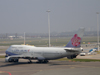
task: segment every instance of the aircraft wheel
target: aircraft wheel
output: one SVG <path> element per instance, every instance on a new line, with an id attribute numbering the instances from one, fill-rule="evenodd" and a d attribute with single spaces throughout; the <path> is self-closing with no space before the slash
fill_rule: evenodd
<path id="1" fill-rule="evenodd" d="M 42 63 L 43 61 L 44 60 L 39 60 L 39 63 Z"/>
<path id="2" fill-rule="evenodd" d="M 14 59 L 14 62 L 18 62 L 18 59 Z"/>
<path id="3" fill-rule="evenodd" d="M 7 60 L 10 62 L 14 62 L 14 59 L 9 58 L 11 59 Z"/>
<path id="4" fill-rule="evenodd" d="M 48 63 L 50 61 L 46 60 L 38 60 L 37 64 L 38 63 Z"/>
<path id="5" fill-rule="evenodd" d="M 38 60 L 37 63 L 43 63 L 45 61 L 41 60 Z"/>
<path id="6" fill-rule="evenodd" d="M 30 58 L 28 63 L 30 63 L 28 64 L 32 63 L 31 59 Z"/>
<path id="7" fill-rule="evenodd" d="M 49 61 L 48 60 L 44 60 L 43 63 L 48 63 Z"/>
<path id="8" fill-rule="evenodd" d="M 72 55 L 71 58 L 71 59 L 76 58 L 76 55 Z"/>
<path id="9" fill-rule="evenodd" d="M 75 59 L 77 55 L 74 55 L 74 57 Z"/>

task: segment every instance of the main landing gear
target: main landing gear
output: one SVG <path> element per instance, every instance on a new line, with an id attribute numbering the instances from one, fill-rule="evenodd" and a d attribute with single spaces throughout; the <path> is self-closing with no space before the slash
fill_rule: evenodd
<path id="1" fill-rule="evenodd" d="M 46 60 L 39 60 L 35 63 L 48 63 L 50 61 Z M 28 63 L 32 63 L 31 59 L 30 58 Z"/>
<path id="2" fill-rule="evenodd" d="M 46 60 L 38 60 L 37 64 L 38 63 L 48 63 L 50 61 Z"/>
<path id="3" fill-rule="evenodd" d="M 77 58 L 76 57 L 77 55 L 71 55 L 66 57 L 69 59 Z"/>
<path id="4" fill-rule="evenodd" d="M 28 63 L 32 63 L 31 59 L 30 58 Z"/>

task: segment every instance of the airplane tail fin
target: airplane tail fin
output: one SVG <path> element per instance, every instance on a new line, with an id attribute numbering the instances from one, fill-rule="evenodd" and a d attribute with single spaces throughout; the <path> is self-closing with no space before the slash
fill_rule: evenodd
<path id="1" fill-rule="evenodd" d="M 79 29 L 77 33 L 77 35 L 76 33 L 73 37 L 65 47 L 81 47 L 81 42 L 84 32 L 85 27 L 84 29 L 83 27 Z"/>

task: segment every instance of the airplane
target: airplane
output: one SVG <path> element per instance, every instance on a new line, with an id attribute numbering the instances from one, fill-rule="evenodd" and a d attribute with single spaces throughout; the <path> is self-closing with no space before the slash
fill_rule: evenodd
<path id="1" fill-rule="evenodd" d="M 20 58 L 27 59 L 29 60 L 29 63 L 32 63 L 31 59 L 32 60 L 38 60 L 39 63 L 48 63 L 50 59 L 51 60 L 57 59 L 61 58 L 66 57 L 69 59 L 77 58 L 75 57 L 80 54 L 83 50 L 83 48 L 81 46 L 82 37 L 84 33 L 84 28 L 79 28 L 78 33 L 73 36 L 72 38 L 65 47 L 39 47 L 24 45 L 12 45 L 5 51 L 6 55 L 5 58 L 6 56 L 5 61 L 8 62 L 18 62 Z"/>
<path id="2" fill-rule="evenodd" d="M 87 54 L 90 55 L 94 55 L 92 54 L 96 55 L 96 50 L 97 52 L 98 48 L 93 48 L 92 50 L 91 48 Z"/>

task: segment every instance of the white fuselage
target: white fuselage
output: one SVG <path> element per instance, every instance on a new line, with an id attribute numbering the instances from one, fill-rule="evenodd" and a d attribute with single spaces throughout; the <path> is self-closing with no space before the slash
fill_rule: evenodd
<path id="1" fill-rule="evenodd" d="M 67 49 L 72 50 L 72 48 L 62 47 L 63 48 L 59 47 L 38 47 L 23 45 L 13 45 L 11 46 L 6 50 L 6 54 L 9 56 L 20 55 L 22 55 L 22 57 L 28 57 L 37 58 L 38 60 L 42 60 L 47 59 L 45 60 L 55 59 L 59 58 L 66 57 L 69 55 L 78 54 L 82 51 L 80 50 L 77 52 L 71 52 L 64 50 Z"/>

